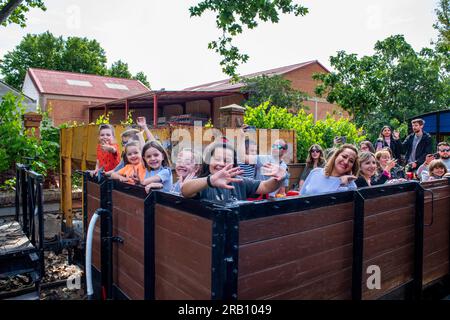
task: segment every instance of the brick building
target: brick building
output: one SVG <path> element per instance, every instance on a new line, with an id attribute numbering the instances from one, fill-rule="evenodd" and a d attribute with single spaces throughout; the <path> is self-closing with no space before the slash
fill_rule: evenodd
<path id="1" fill-rule="evenodd" d="M 150 91 L 147 87 L 137 80 L 101 76 L 69 72 L 65 72 L 33 68 L 29 68 L 27 72 L 22 89 L 26 95 L 37 101 L 38 106 L 44 111 L 48 111 L 51 118 L 56 126 L 69 121 L 75 121 L 78 123 L 88 123 L 89 119 L 89 106 L 95 105 L 130 96 L 145 93 Z"/>
<path id="2" fill-rule="evenodd" d="M 310 108 L 308 113 L 313 113 L 315 119 L 321 119 L 325 118 L 326 114 L 336 112 L 338 116 L 343 116 L 348 117 L 348 113 L 343 110 L 337 105 L 328 103 L 325 99 L 316 97 L 314 90 L 317 84 L 317 81 L 313 80 L 312 77 L 314 73 L 327 73 L 331 72 L 316 60 L 306 62 L 278 68 L 267 70 L 242 76 L 246 78 L 251 78 L 263 75 L 269 76 L 272 75 L 279 75 L 286 79 L 291 81 L 292 88 L 308 94 L 309 98 L 303 103 Z M 183 90 L 198 91 L 213 90 L 239 93 L 244 84 L 242 83 L 236 83 L 232 84 L 229 79 L 190 87 Z M 235 96 L 235 101 L 232 102 L 239 104 L 242 102 L 242 96 Z"/>

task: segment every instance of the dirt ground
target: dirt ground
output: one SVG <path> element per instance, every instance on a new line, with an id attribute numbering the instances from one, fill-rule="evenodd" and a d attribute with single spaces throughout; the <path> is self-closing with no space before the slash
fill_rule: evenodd
<path id="1" fill-rule="evenodd" d="M 68 251 L 64 249 L 61 253 L 57 254 L 53 252 L 45 252 L 45 274 L 41 283 L 41 289 L 40 300 L 81 300 L 85 299 L 84 285 L 83 281 L 80 281 L 81 288 L 70 290 L 67 283 L 69 277 L 82 279 L 83 269 L 76 265 L 70 265 L 68 262 Z M 29 273 L 6 278 L 0 278 L 0 293 L 10 293 L 14 291 L 34 287 L 33 281 Z M 60 234 L 61 226 L 61 218 L 60 214 L 54 213 L 46 213 L 44 218 L 45 220 L 45 235 L 46 239 L 52 239 L 55 235 Z"/>

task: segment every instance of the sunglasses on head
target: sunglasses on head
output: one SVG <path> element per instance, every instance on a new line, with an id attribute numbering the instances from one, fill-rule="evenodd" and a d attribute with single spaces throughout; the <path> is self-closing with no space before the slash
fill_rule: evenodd
<path id="1" fill-rule="evenodd" d="M 272 147 L 273 149 L 277 149 L 281 150 L 285 149 L 283 150 L 287 149 L 287 145 L 273 144 Z"/>

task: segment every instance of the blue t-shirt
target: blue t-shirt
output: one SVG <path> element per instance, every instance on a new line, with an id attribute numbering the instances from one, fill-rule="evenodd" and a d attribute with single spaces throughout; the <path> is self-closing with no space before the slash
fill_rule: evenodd
<path id="1" fill-rule="evenodd" d="M 178 181 L 174 184 L 173 185 L 173 186 L 171 190 L 171 192 L 179 194 L 181 194 L 181 189 L 180 182 Z"/>
<path id="2" fill-rule="evenodd" d="M 324 172 L 324 168 L 314 168 L 310 173 L 304 183 L 300 192 L 300 196 L 310 195 L 314 195 L 324 193 L 331 193 L 336 192 L 353 190 L 358 189 L 354 181 L 344 186 L 341 186 L 341 181 L 339 177 L 325 176 Z"/>
<path id="3" fill-rule="evenodd" d="M 172 172 L 170 168 L 166 167 L 161 167 L 157 170 L 153 170 L 149 171 L 150 170 L 146 169 L 145 179 L 152 177 L 156 175 L 161 179 L 161 183 L 163 184 L 163 188 L 162 191 L 166 192 L 170 192 L 172 189 L 172 183 L 173 185 L 172 178 Z"/>

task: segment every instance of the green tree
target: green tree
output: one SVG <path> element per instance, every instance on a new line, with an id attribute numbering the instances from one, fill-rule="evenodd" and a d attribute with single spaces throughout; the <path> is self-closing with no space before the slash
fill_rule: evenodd
<path id="1" fill-rule="evenodd" d="M 218 40 L 213 41 L 208 44 L 208 48 L 213 50 L 222 57 L 220 64 L 224 73 L 236 80 L 238 79 L 236 69 L 240 63 L 245 63 L 249 57 L 246 53 L 241 53 L 237 47 L 232 44 L 233 38 L 242 33 L 244 27 L 252 29 L 258 26 L 258 20 L 265 22 L 269 21 L 273 23 L 278 23 L 280 18 L 280 14 L 293 14 L 296 16 L 303 16 L 308 13 L 308 9 L 298 4 L 294 4 L 294 1 L 290 0 L 263 1 L 259 0 L 205 0 L 189 8 L 191 17 L 196 16 L 202 16 L 207 10 L 216 13 L 216 27 L 223 32 Z"/>
<path id="2" fill-rule="evenodd" d="M 315 74 L 314 78 L 322 82 L 314 89 L 319 96 L 326 96 L 329 103 L 337 103 L 352 115 L 357 125 L 365 128 L 371 139 L 375 137 L 383 125 L 387 124 L 396 127 L 405 122 L 408 118 L 418 114 L 446 108 L 450 105 L 449 86 L 448 74 L 443 67 L 449 62 L 446 58 L 433 50 L 426 48 L 417 53 L 405 40 L 403 36 L 397 34 L 375 44 L 375 53 L 371 56 L 365 56 L 359 59 L 356 54 L 348 54 L 342 50 L 329 59 L 335 71 L 328 74 Z"/>
<path id="3" fill-rule="evenodd" d="M 0 71 L 4 76 L 4 81 L 13 87 L 20 89 L 26 74 L 28 68 L 40 68 L 61 71 L 66 71 L 89 74 L 106 75 L 131 79 L 132 75 L 128 69 L 128 64 L 120 60 L 112 64 L 110 71 L 107 67 L 107 60 L 105 51 L 97 41 L 86 38 L 74 37 L 70 37 L 66 40 L 61 37 L 57 37 L 48 31 L 44 33 L 34 35 L 30 34 L 26 35 L 15 49 L 5 54 L 4 58 L 0 62 Z M 149 87 L 146 76 L 141 72 L 134 76 Z"/>
<path id="4" fill-rule="evenodd" d="M 27 0 L 23 1 L 19 0 L 0 0 L 0 25 L 5 26 L 9 24 L 17 24 L 22 27 L 22 28 L 26 26 L 26 19 L 25 14 L 32 8 L 38 8 L 46 12 L 46 8 L 42 0 Z"/>
<path id="5" fill-rule="evenodd" d="M 248 98 L 245 102 L 246 105 L 254 107 L 258 106 L 267 101 L 270 101 L 272 105 L 280 107 L 296 109 L 295 110 L 306 107 L 301 103 L 306 99 L 307 95 L 306 94 L 292 88 L 290 80 L 286 79 L 279 75 L 267 76 L 267 74 L 252 78 L 245 78 L 242 80 L 245 85 L 241 90 L 242 93 L 248 94 Z"/>
<path id="6" fill-rule="evenodd" d="M 142 72 L 138 72 L 133 78 L 133 79 L 138 80 L 143 84 L 150 89 L 151 89 L 151 87 L 146 75 Z"/>
<path id="7" fill-rule="evenodd" d="M 435 11 L 437 16 L 437 22 L 432 26 L 439 32 L 439 36 L 437 44 L 437 48 L 444 52 L 449 53 L 450 49 L 450 0 L 440 0 L 438 7 Z"/>
<path id="8" fill-rule="evenodd" d="M 74 37 L 69 37 L 64 43 L 64 48 L 61 54 L 61 64 L 58 69 L 62 71 L 70 71 L 88 74 L 106 75 L 107 71 L 106 64 L 107 60 L 105 51 L 96 40 L 90 40 L 86 38 Z"/>
<path id="9" fill-rule="evenodd" d="M 48 31 L 44 33 L 36 35 L 29 34 L 24 37 L 18 46 L 12 51 L 6 53 L 0 64 L 0 70 L 4 77 L 5 82 L 14 87 L 20 89 L 24 79 L 27 70 L 32 67 L 63 71 L 68 71 L 104 75 L 106 72 L 106 57 L 104 51 L 96 40 L 90 40 L 86 38 L 71 37 L 65 40 L 61 37 L 56 37 Z"/>
<path id="10" fill-rule="evenodd" d="M 114 62 L 111 67 L 108 71 L 108 75 L 114 77 L 131 79 L 132 75 L 129 70 L 128 65 L 128 64 L 120 60 L 119 60 L 115 62 Z"/>
<path id="11" fill-rule="evenodd" d="M 120 60 L 119 60 L 115 62 L 114 62 L 111 67 L 108 71 L 108 75 L 114 77 L 124 78 L 138 80 L 142 83 L 149 88 L 150 88 L 150 84 L 147 78 L 147 77 L 142 71 L 133 76 L 129 70 L 128 64 Z"/>

